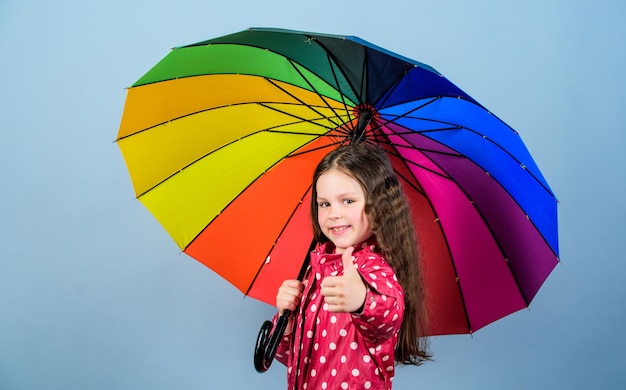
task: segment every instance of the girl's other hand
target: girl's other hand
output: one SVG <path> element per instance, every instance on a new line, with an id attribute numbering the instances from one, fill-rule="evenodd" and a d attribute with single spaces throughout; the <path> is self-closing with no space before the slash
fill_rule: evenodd
<path id="1" fill-rule="evenodd" d="M 276 298 L 276 306 L 279 312 L 279 317 L 286 310 L 294 312 L 300 301 L 304 285 L 303 283 L 297 280 L 285 280 L 279 288 Z M 284 335 L 286 336 L 292 333 L 293 327 L 293 317 L 290 317 L 289 321 L 285 329 Z"/>
<path id="2" fill-rule="evenodd" d="M 365 300 L 367 290 L 365 285 L 354 265 L 352 258 L 354 247 L 348 247 L 344 252 L 342 256 L 343 268 L 343 275 L 339 276 L 327 276 L 322 282 L 321 294 L 322 294 L 330 312 L 355 312 L 361 308 Z"/>
<path id="3" fill-rule="evenodd" d="M 302 295 L 303 287 L 303 283 L 297 280 L 285 280 L 281 285 L 278 290 L 276 298 L 276 306 L 278 310 L 281 316 L 283 312 L 285 310 L 295 311 L 295 310 L 299 303 Z"/>

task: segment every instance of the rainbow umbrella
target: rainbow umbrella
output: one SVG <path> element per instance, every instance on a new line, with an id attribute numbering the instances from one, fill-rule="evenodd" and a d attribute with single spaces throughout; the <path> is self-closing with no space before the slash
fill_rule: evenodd
<path id="1" fill-rule="evenodd" d="M 390 52 L 358 38 L 271 29 L 256 28 L 174 49 L 129 89 L 117 141 L 126 162 L 136 195 L 185 253 L 209 267 L 247 295 L 273 305 L 278 285 L 285 279 L 295 277 L 311 245 L 308 208 L 313 170 L 323 155 L 339 145 L 352 142 L 373 142 L 385 147 L 410 200 L 421 249 L 432 335 L 470 333 L 529 304 L 558 261 L 557 200 L 518 133 L 431 67 Z"/>

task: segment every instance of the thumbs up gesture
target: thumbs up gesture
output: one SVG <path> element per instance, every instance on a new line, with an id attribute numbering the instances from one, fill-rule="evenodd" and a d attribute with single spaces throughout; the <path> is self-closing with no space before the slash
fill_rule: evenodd
<path id="1" fill-rule="evenodd" d="M 322 284 L 321 293 L 330 312 L 355 312 L 363 305 L 366 295 L 366 287 L 358 272 L 355 268 L 352 260 L 353 246 L 345 249 L 342 255 L 343 271 L 343 275 L 339 276 L 330 276 L 323 279 Z"/>

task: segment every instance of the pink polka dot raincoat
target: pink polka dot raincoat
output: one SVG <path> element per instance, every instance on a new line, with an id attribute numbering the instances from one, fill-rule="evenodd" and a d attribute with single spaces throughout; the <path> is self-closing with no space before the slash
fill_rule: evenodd
<path id="1" fill-rule="evenodd" d="M 295 317 L 295 326 L 292 333 L 284 337 L 277 350 L 276 359 L 287 366 L 288 378 L 288 389 L 391 389 L 394 372 L 394 351 L 404 312 L 403 291 L 392 269 L 375 246 L 375 240 L 356 246 L 353 256 L 356 267 L 367 286 L 366 300 L 361 313 L 330 313 L 320 293 L 322 279 L 328 276 L 343 275 L 342 255 L 332 254 L 334 248 L 332 243 L 326 243 L 317 247 L 311 256 L 309 272 L 305 278 L 305 286 L 301 302 Z"/>

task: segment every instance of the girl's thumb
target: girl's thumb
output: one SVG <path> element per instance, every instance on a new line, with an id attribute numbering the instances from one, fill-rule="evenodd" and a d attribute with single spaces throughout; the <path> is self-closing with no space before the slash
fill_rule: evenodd
<path id="1" fill-rule="evenodd" d="M 345 276 L 348 273 L 353 273 L 355 270 L 353 260 L 353 256 L 352 256 L 354 249 L 354 247 L 349 247 L 347 248 L 346 248 L 342 255 L 342 260 L 344 271 L 343 271 Z"/>

